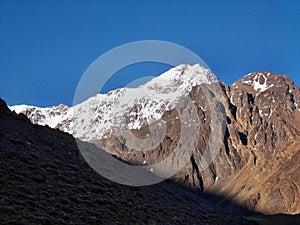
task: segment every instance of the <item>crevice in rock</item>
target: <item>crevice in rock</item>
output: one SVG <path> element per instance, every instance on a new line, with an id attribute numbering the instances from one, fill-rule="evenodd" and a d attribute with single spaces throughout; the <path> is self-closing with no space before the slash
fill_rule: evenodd
<path id="1" fill-rule="evenodd" d="M 248 140 L 247 139 L 247 135 L 241 132 L 238 132 L 241 142 L 244 146 L 247 146 Z"/>
<path id="2" fill-rule="evenodd" d="M 228 116 L 226 117 L 227 123 L 227 124 L 231 124 L 231 120 Z"/>
<path id="3" fill-rule="evenodd" d="M 254 98 L 252 94 L 247 93 L 247 96 L 248 104 L 252 104 L 253 106 L 254 102 Z"/>
<path id="4" fill-rule="evenodd" d="M 227 125 L 225 131 L 224 135 L 224 139 L 223 140 L 225 148 L 226 155 L 230 157 L 230 151 L 228 143 L 228 140 L 230 136 L 229 131 Z"/>
<path id="5" fill-rule="evenodd" d="M 190 159 L 192 164 L 193 172 L 194 174 L 196 171 L 197 178 L 199 182 L 199 187 L 202 192 L 204 189 L 203 179 L 202 178 L 200 174 L 199 168 L 197 164 L 193 155 L 192 155 Z"/>
<path id="6" fill-rule="evenodd" d="M 229 102 L 230 105 L 229 106 L 231 113 L 235 120 L 237 120 L 236 113 L 237 115 L 237 107 L 234 105 L 230 103 Z"/>

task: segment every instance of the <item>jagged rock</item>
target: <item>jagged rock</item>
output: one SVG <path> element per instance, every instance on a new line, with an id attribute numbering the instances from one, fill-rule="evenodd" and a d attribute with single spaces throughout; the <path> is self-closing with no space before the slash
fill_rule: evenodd
<path id="1" fill-rule="evenodd" d="M 204 171 L 197 170 L 210 135 L 210 125 L 205 121 L 210 121 L 209 105 L 201 88 L 194 87 L 189 94 L 199 109 L 205 107 L 206 111 L 198 110 L 198 114 L 201 130 L 197 146 L 187 166 L 175 175 L 172 179 L 182 182 L 187 186 L 198 190 L 223 196 L 248 208 L 267 214 L 285 213 L 290 214 L 300 214 L 300 173 L 300 150 L 300 111 L 298 106 L 299 102 L 300 90 L 288 77 L 266 72 L 259 72 L 248 75 L 230 86 L 221 83 L 224 90 L 224 107 L 226 111 L 227 121 L 224 139 L 220 152 L 208 169 Z M 177 146 L 180 132 L 180 124 L 176 117 L 176 109 L 164 113 L 162 117 L 166 122 L 168 129 L 166 136 L 158 148 L 145 153 L 128 149 L 125 145 L 121 144 L 119 139 L 114 137 L 109 138 L 104 141 L 107 150 L 124 160 L 141 166 L 144 162 L 153 164 L 166 158 Z M 133 131 L 136 136 L 144 137 L 149 127 L 145 126 L 141 129 Z M 219 204 L 227 206 L 226 201 Z"/>
<path id="2" fill-rule="evenodd" d="M 193 66 L 181 65 L 161 75 L 168 82 L 161 84 L 159 79 L 152 81 L 143 87 L 132 92 L 138 95 L 141 90 L 145 91 L 145 86 L 152 94 L 163 95 L 173 93 L 176 98 L 168 97 L 166 101 L 160 100 L 143 93 L 130 103 L 121 101 L 117 119 L 113 121 L 114 115 L 114 102 L 124 98 L 131 92 L 126 89 L 119 89 L 111 92 L 106 95 L 98 95 L 89 99 L 86 103 L 75 107 L 87 116 L 76 122 L 77 130 L 70 132 L 70 128 L 74 122 L 70 116 L 70 109 L 63 108 L 59 118 L 61 122 L 53 124 L 52 119 L 57 122 L 57 117 L 51 117 L 52 111 L 61 110 L 56 107 L 41 109 L 29 107 L 30 113 L 29 118 L 35 123 L 37 117 L 42 118 L 38 123 L 43 125 L 48 121 L 50 125 L 71 133 L 81 139 L 100 145 L 104 145 L 106 150 L 120 159 L 136 165 L 150 165 L 160 161 L 169 156 L 179 143 L 181 128 L 180 120 L 190 123 L 196 123 L 190 115 L 179 120 L 178 114 L 174 108 L 182 96 L 188 95 L 194 102 L 197 109 L 198 125 L 201 129 L 196 147 L 190 156 L 189 163 L 172 178 L 189 187 L 200 191 L 223 196 L 251 209 L 268 214 L 284 213 L 293 214 L 300 213 L 299 188 L 300 184 L 299 169 L 300 129 L 300 90 L 287 75 L 281 76 L 277 74 L 264 71 L 249 74 L 230 86 L 220 83 L 223 93 L 223 99 L 218 106 L 225 110 L 226 120 L 226 126 L 219 153 L 209 168 L 203 171 L 199 170 L 201 160 L 211 134 L 211 111 L 209 104 L 214 98 L 212 94 L 209 100 L 203 92 L 205 88 L 213 92 L 212 84 L 217 82 L 210 71 L 205 69 L 198 65 Z M 140 152 L 129 148 L 124 144 L 125 138 L 122 142 L 116 135 L 122 136 L 122 131 L 131 128 L 134 135 L 141 138 L 149 137 L 149 124 L 154 125 L 166 124 L 167 132 L 160 145 L 150 151 Z M 21 112 L 29 108 L 25 106 L 11 108 Z M 171 163 L 183 163 L 180 159 Z M 227 206 L 227 201 L 219 203 Z M 98 126 L 101 133 L 97 133 Z"/>

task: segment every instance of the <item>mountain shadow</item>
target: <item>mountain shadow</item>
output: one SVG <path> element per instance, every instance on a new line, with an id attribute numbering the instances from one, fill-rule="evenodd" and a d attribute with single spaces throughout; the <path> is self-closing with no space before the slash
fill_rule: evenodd
<path id="1" fill-rule="evenodd" d="M 223 197 L 204 194 L 175 182 L 168 180 L 158 184 L 144 187 L 130 187 L 117 184 L 102 177 L 90 168 L 80 154 L 75 140 L 71 135 L 49 127 L 31 124 L 27 117 L 10 111 L 3 100 L 0 100 L 0 181 L 1 185 L 0 212 L 0 224 L 155 224 L 270 224 L 269 221 L 281 221 L 273 217 L 267 217 L 243 208 L 232 202 L 232 209 L 240 209 L 236 212 L 215 204 L 225 199 Z M 299 217 L 287 217 L 296 221 Z"/>

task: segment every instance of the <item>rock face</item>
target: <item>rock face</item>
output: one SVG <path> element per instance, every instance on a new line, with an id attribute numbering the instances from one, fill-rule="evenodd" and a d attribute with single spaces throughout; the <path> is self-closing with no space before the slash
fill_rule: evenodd
<path id="1" fill-rule="evenodd" d="M 170 181 L 147 187 L 130 187 L 116 184 L 109 181 L 100 176 L 91 169 L 81 157 L 74 138 L 68 134 L 45 126 L 33 125 L 23 113 L 18 115 L 9 110 L 4 101 L 0 99 L 0 181 L 1 185 L 0 194 L 0 218 L 1 224 L 150 224 L 154 223 L 165 224 L 253 224 L 239 215 L 230 213 L 217 207 L 208 201 L 201 195 Z"/>
<path id="2" fill-rule="evenodd" d="M 203 171 L 199 170 L 204 151 L 211 133 L 210 126 L 210 111 L 208 101 L 202 91 L 205 85 L 194 87 L 189 94 L 198 108 L 198 114 L 201 131 L 199 135 L 197 147 L 191 156 L 190 162 L 172 178 L 190 187 L 205 192 L 223 196 L 250 209 L 267 214 L 285 213 L 290 214 L 300 214 L 300 172 L 300 133 L 299 88 L 292 82 L 288 76 L 281 76 L 262 71 L 257 73 L 249 74 L 231 86 L 221 84 L 224 92 L 224 100 L 222 105 L 226 111 L 227 121 L 224 138 L 220 152 L 208 169 Z M 159 123 L 167 123 L 167 133 L 161 144 L 151 151 L 139 152 L 129 149 L 115 137 L 108 138 L 104 142 L 107 150 L 124 160 L 138 165 L 147 164 L 153 164 L 166 158 L 177 147 L 181 128 L 176 109 L 164 113 Z M 135 135 L 145 139 L 150 130 L 146 126 L 141 129 L 133 131 Z M 218 203 L 228 208 L 231 203 L 225 201 Z M 184 121 L 191 121 L 187 117 Z"/>
<path id="3" fill-rule="evenodd" d="M 292 82 L 288 76 L 282 76 L 262 71 L 263 72 L 253 73 L 243 78 L 230 87 L 226 87 L 226 92 L 230 100 L 227 105 L 228 116 L 231 122 L 227 125 L 229 136 L 227 142 L 231 149 L 235 148 L 245 163 L 243 167 L 228 178 L 224 180 L 226 182 L 215 186 L 213 190 L 232 199 L 249 208 L 268 214 L 283 213 L 298 214 L 300 211 L 299 191 L 300 185 L 299 163 L 300 157 L 300 111 L 298 106 L 299 102 L 300 91 L 298 87 Z"/>
<path id="4" fill-rule="evenodd" d="M 213 92 L 213 87 L 218 81 L 211 76 L 211 71 L 205 69 L 198 65 L 193 66 L 181 65 L 162 75 L 165 83 L 155 79 L 138 90 L 149 90 L 154 96 L 146 94 L 139 98 L 131 99 L 131 104 L 125 104 L 126 96 L 133 90 L 122 89 L 114 91 L 103 97 L 99 95 L 88 100 L 78 108 L 92 120 L 75 121 L 67 115 L 70 109 L 65 110 L 57 128 L 70 132 L 66 126 L 76 123 L 80 130 L 74 135 L 84 140 L 99 144 L 99 138 L 108 152 L 127 162 L 137 165 L 151 165 L 161 161 L 169 156 L 179 143 L 182 126 L 182 119 L 188 126 L 196 123 L 200 127 L 200 131 L 195 148 L 191 153 L 189 161 L 172 179 L 190 188 L 203 192 L 226 197 L 227 201 L 221 201 L 220 205 L 228 208 L 233 201 L 249 209 L 268 214 L 284 213 L 289 214 L 300 214 L 300 208 L 300 125 L 300 89 L 291 81 L 289 77 L 263 71 L 249 74 L 230 86 L 220 83 L 222 90 L 222 96 L 211 95 L 207 98 L 204 91 Z M 220 146 L 220 152 L 207 169 L 201 170 L 201 161 L 205 152 L 207 144 L 217 137 L 211 137 L 213 127 L 212 118 L 213 111 L 210 107 L 210 102 L 218 98 L 223 98 L 218 107 L 225 112 L 226 120 L 224 137 Z M 121 135 L 124 129 L 131 129 L 135 136 L 143 139 L 150 135 L 149 124 L 166 125 L 167 131 L 160 144 L 151 150 L 143 152 L 128 148 L 115 134 Z M 179 118 L 178 112 L 174 108 L 182 96 L 189 96 L 197 109 L 198 121 L 188 115 L 184 118 Z M 116 121 L 108 121 L 109 116 L 115 108 L 110 105 L 112 99 L 123 99 L 118 112 L 123 115 L 122 108 L 125 112 L 125 117 L 119 116 Z M 10 107 L 19 112 L 25 112 L 32 122 L 37 122 L 36 117 L 24 110 L 33 110 L 36 116 L 37 109 L 23 107 L 21 111 L 16 107 Z M 103 124 L 100 136 L 89 136 L 97 132 L 96 125 Z M 156 95 L 160 97 L 164 96 L 164 101 L 155 100 Z M 176 159 L 173 163 L 183 163 Z M 237 210 L 233 205 L 232 210 Z M 94 113 L 92 117 L 90 112 Z"/>

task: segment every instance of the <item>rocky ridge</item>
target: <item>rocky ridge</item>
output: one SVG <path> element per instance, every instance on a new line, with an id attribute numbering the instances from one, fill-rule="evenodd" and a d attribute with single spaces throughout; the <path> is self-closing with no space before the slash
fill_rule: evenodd
<path id="1" fill-rule="evenodd" d="M 198 64 L 192 66 L 184 64 L 171 69 L 143 85 L 136 88 L 121 88 L 110 92 L 106 94 L 98 94 L 77 105 L 70 107 L 63 105 L 42 108 L 34 106 L 20 105 L 10 107 L 11 110 L 25 114 L 34 124 L 44 125 L 46 124 L 53 128 L 58 128 L 63 131 L 67 132 L 84 141 L 93 141 L 105 138 L 124 130 L 141 128 L 142 125 L 148 124 L 160 119 L 164 111 L 174 108 L 180 97 L 188 94 L 192 87 L 204 83 L 210 84 L 218 81 L 211 71 Z"/>
<path id="2" fill-rule="evenodd" d="M 228 207 L 233 201 L 250 209 L 267 214 L 285 213 L 290 214 L 300 214 L 299 195 L 300 182 L 299 171 L 299 165 L 300 116 L 300 90 L 288 77 L 264 71 L 249 74 L 230 86 L 220 83 L 223 91 L 221 106 L 226 113 L 227 120 L 224 138 L 221 144 L 220 152 L 208 169 L 203 171 L 199 170 L 201 159 L 210 137 L 211 131 L 211 111 L 209 104 L 210 99 L 205 98 L 204 90 L 213 91 L 211 86 L 216 80 L 207 79 L 210 72 L 196 65 L 192 67 L 187 65 L 182 65 L 164 74 L 164 80 L 171 81 L 171 85 L 165 83 L 160 86 L 161 80 L 153 81 L 146 89 L 154 88 L 155 92 L 174 95 L 174 91 L 178 94 L 173 102 L 169 100 L 154 104 L 160 108 L 153 120 L 148 120 L 150 113 L 145 117 L 144 111 L 150 110 L 154 102 L 152 96 L 143 96 L 141 104 L 131 104 L 127 105 L 127 123 L 121 123 L 126 129 L 131 128 L 136 137 L 145 138 L 149 135 L 149 123 L 166 124 L 167 132 L 159 146 L 150 151 L 141 152 L 128 148 L 114 135 L 123 129 L 119 124 L 114 132 L 107 125 L 108 133 L 88 140 L 98 144 L 99 138 L 103 147 L 110 153 L 127 162 L 138 165 L 150 165 L 165 159 L 176 147 L 180 139 L 181 121 L 174 107 L 181 96 L 189 95 L 197 108 L 198 120 L 201 129 L 196 148 L 191 156 L 189 163 L 173 177 L 173 180 L 198 191 L 226 197 L 227 201 L 220 202 L 219 204 Z M 101 113 L 107 114 L 107 112 L 94 111 L 99 113 L 92 117 L 88 113 L 86 118 L 95 118 L 99 121 L 106 122 Z M 89 106 L 96 106 L 99 102 L 99 95 L 89 99 Z M 121 96 L 128 89 L 120 89 L 107 94 Z M 25 113 L 34 122 L 34 116 L 37 111 L 33 109 L 33 114 Z M 187 123 L 195 123 L 188 116 L 183 120 Z M 61 123 L 60 129 L 65 130 L 64 122 Z M 75 122 L 68 119 L 65 125 Z M 88 112 L 88 108 L 81 107 L 83 111 Z M 182 88 L 180 92 L 176 92 L 178 86 Z M 106 108 L 109 112 L 114 108 Z M 86 137 L 89 135 L 81 135 L 80 137 Z M 96 130 L 90 129 L 96 134 Z M 93 120 L 93 124 L 98 124 Z"/>
<path id="3" fill-rule="evenodd" d="M 300 150 L 300 118 L 299 103 L 300 89 L 286 76 L 281 76 L 262 71 L 257 73 L 250 74 L 229 87 L 221 82 L 224 92 L 224 99 L 223 106 L 226 112 L 227 120 L 224 139 L 219 154 L 207 170 L 200 171 L 200 163 L 211 134 L 210 111 L 208 102 L 202 90 L 210 87 L 204 84 L 193 88 L 189 94 L 198 108 L 198 114 L 201 131 L 199 135 L 197 146 L 192 155 L 189 163 L 172 178 L 191 188 L 225 197 L 250 209 L 267 214 L 285 213 L 290 214 L 300 214 L 299 196 L 300 178 L 299 172 Z M 167 123 L 167 132 L 166 136 L 160 145 L 151 151 L 143 152 L 138 152 L 128 148 L 116 137 L 105 138 L 104 145 L 108 151 L 126 161 L 139 165 L 156 163 L 168 157 L 178 144 L 181 126 L 176 110 L 165 111 L 159 123 Z M 132 132 L 143 139 L 149 135 L 149 130 L 147 126 Z M 218 204 L 228 207 L 228 202 L 224 201 Z M 188 117 L 185 121 L 192 123 Z"/>

